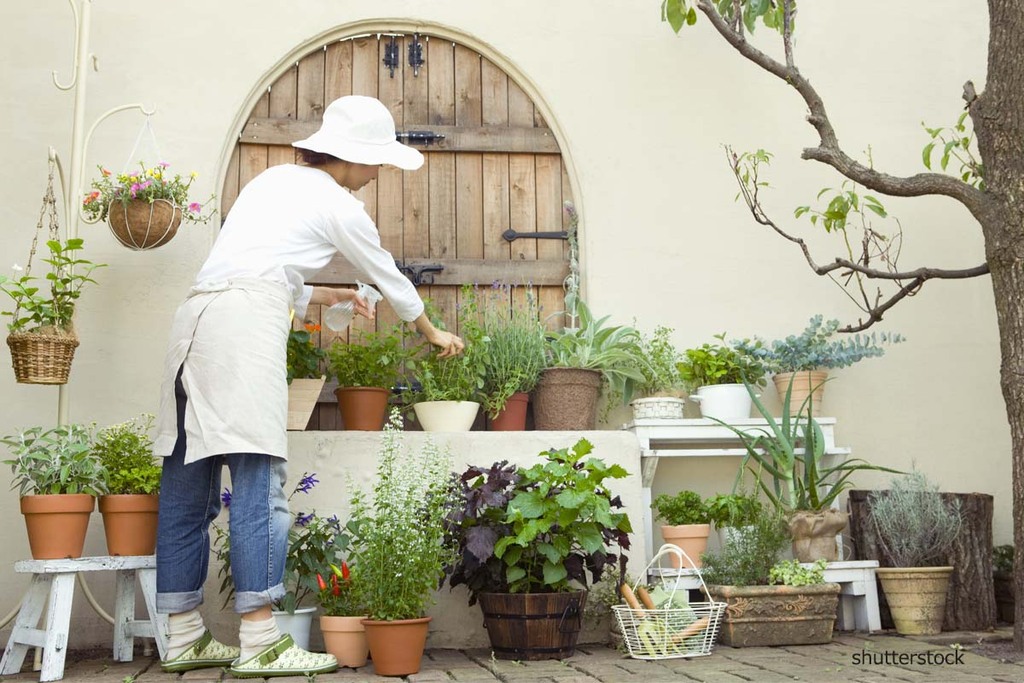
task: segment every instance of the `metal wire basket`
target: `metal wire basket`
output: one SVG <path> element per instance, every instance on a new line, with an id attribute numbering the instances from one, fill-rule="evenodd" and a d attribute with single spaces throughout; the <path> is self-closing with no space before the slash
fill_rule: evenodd
<path id="1" fill-rule="evenodd" d="M 714 601 L 690 603 L 687 607 L 671 607 L 675 603 L 670 599 L 664 608 L 652 609 L 650 605 L 644 606 L 616 605 L 612 608 L 620 627 L 630 656 L 637 659 L 655 660 L 709 655 L 716 638 L 727 603 Z M 684 551 L 675 545 L 665 544 L 655 555 L 631 590 L 635 592 L 648 574 L 648 570 L 668 554 L 689 558 Z M 678 581 L 673 581 L 670 595 L 674 596 L 678 585 Z M 697 574 L 707 595 L 707 587 L 698 569 Z"/>

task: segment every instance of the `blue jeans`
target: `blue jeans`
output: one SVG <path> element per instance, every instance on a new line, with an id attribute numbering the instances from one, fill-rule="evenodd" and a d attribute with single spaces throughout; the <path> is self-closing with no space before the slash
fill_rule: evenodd
<path id="1" fill-rule="evenodd" d="M 234 608 L 237 613 L 248 613 L 284 597 L 283 577 L 291 519 L 284 487 L 287 477 L 286 460 L 265 454 L 237 453 L 213 456 L 185 465 L 184 415 L 186 398 L 179 373 L 176 389 L 178 436 L 172 455 L 164 458 L 159 503 L 157 551 L 157 610 L 162 613 L 176 614 L 194 609 L 203 603 L 203 586 L 207 577 L 210 554 L 209 525 L 219 514 L 222 466 L 226 463 L 230 471 L 232 488 L 229 521 L 231 573 L 235 588 Z"/>

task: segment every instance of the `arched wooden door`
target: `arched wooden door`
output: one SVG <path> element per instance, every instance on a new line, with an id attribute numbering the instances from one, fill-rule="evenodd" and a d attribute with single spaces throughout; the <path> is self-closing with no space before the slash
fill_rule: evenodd
<path id="1" fill-rule="evenodd" d="M 382 243 L 405 267 L 442 266 L 441 271 L 424 277 L 417 289 L 436 303 L 450 329 L 455 329 L 456 308 L 461 284 L 489 286 L 496 281 L 512 285 L 533 284 L 544 316 L 563 310 L 563 281 L 568 273 L 568 246 L 563 238 L 522 237 L 509 241 L 503 236 L 509 229 L 519 233 L 563 233 L 569 225 L 563 205 L 572 198 L 558 142 L 528 96 L 501 68 L 472 49 L 436 35 L 383 35 L 346 38 L 310 52 L 270 85 L 251 112 L 233 152 L 221 196 L 225 216 L 242 186 L 269 166 L 296 161 L 291 142 L 306 137 L 318 128 L 325 105 L 342 95 L 353 94 L 376 96 L 391 110 L 400 133 L 413 134 L 407 141 L 425 153 L 425 166 L 411 173 L 384 166 L 376 180 L 357 194 L 378 226 Z M 340 256 L 317 278 L 320 284 L 353 284 L 356 271 Z M 336 427 L 336 407 L 322 405 L 312 423 L 323 430 Z M 378 308 L 378 326 L 389 326 L 398 319 L 384 301 Z M 338 338 L 324 327 L 317 343 L 326 348 Z M 318 323 L 322 311 L 310 309 L 306 320 Z M 322 397 L 333 399 L 327 387 Z M 430 134 L 445 136 L 430 141 Z"/>

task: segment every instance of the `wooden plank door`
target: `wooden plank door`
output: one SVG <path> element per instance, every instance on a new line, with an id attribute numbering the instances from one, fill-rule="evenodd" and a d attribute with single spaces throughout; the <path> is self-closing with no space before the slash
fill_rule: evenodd
<path id="1" fill-rule="evenodd" d="M 444 269 L 417 289 L 437 305 L 449 329 L 455 329 L 461 285 L 532 285 L 543 315 L 552 328 L 561 323 L 555 314 L 564 308 L 563 280 L 568 273 L 568 247 L 564 239 L 504 239 L 503 233 L 561 232 L 568 222 L 562 206 L 572 198 L 558 142 L 526 93 L 498 66 L 470 48 L 441 37 L 422 35 L 394 36 L 399 62 L 393 71 L 384 62 L 391 35 L 372 35 L 339 41 L 310 53 L 274 82 L 252 110 L 230 159 L 221 205 L 226 216 L 240 189 L 254 176 L 272 165 L 295 162 L 292 141 L 307 137 L 318 128 L 324 107 L 339 96 L 355 94 L 377 97 L 390 109 L 399 131 L 430 131 L 445 136 L 432 144 L 411 143 L 424 153 L 425 165 L 414 173 L 383 166 L 377 179 L 356 194 L 378 226 L 382 243 L 404 265 L 440 264 Z M 318 275 L 315 284 L 353 285 L 357 271 L 340 256 Z M 332 385 L 327 385 L 311 426 L 331 430 L 339 426 Z M 386 328 L 399 320 L 387 302 L 380 302 L 376 326 Z M 415 70 L 409 63 L 409 45 L 418 39 L 425 62 Z M 316 340 L 323 348 L 348 337 L 323 329 Z M 318 324 L 322 311 L 312 306 L 305 320 Z M 511 287 L 509 297 L 522 300 L 526 287 Z M 366 329 L 368 323 L 357 318 L 353 329 Z"/>

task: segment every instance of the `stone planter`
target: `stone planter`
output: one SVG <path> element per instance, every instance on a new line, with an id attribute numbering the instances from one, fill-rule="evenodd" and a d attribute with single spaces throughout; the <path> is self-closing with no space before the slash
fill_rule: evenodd
<path id="1" fill-rule="evenodd" d="M 889 568 L 880 567 L 876 571 L 886 597 L 896 630 L 902 635 L 932 635 L 941 633 L 945 614 L 946 600 L 953 566 L 939 567 Z"/>
<path id="2" fill-rule="evenodd" d="M 728 603 L 721 625 L 719 642 L 733 647 L 773 646 L 829 643 L 831 639 L 837 611 L 840 588 L 839 584 L 828 583 L 810 586 L 709 586 L 708 591 L 714 600 Z"/>

